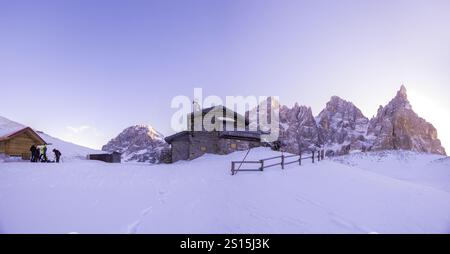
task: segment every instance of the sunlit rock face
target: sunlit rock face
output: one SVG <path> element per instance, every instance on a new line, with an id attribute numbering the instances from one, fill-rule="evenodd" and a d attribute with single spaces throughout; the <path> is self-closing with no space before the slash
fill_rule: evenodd
<path id="1" fill-rule="evenodd" d="M 370 120 L 367 134 L 373 143 L 372 150 L 395 150 L 399 149 L 430 153 L 440 154 L 445 155 L 446 153 L 438 138 L 437 131 L 434 126 L 418 116 L 413 110 L 407 98 L 407 93 L 406 88 L 402 86 L 395 97 L 384 107 L 380 106 L 377 113 L 377 116 Z"/>
<path id="2" fill-rule="evenodd" d="M 273 106 L 279 107 L 279 126 L 280 134 L 278 140 L 284 150 L 293 153 L 297 153 L 301 150 L 306 151 L 320 147 L 324 148 L 328 156 L 348 154 L 353 151 L 390 150 L 407 150 L 445 155 L 446 153 L 439 140 L 436 129 L 432 125 L 421 118 L 413 111 L 410 103 L 407 98 L 406 87 L 402 86 L 395 97 L 384 107 L 380 106 L 377 115 L 370 120 L 352 103 L 334 95 L 315 119 L 310 108 L 296 104 L 292 108 L 281 106 L 279 102 L 270 98 L 262 103 L 266 103 L 268 113 Z M 256 116 L 260 109 L 256 108 L 251 111 L 245 115 L 256 125 Z M 253 118 L 248 115 L 253 112 Z"/>
<path id="3" fill-rule="evenodd" d="M 158 163 L 164 160 L 163 156 L 166 150 L 168 150 L 169 146 L 163 139 L 163 135 L 159 133 L 150 126 L 146 125 L 136 125 L 127 128 L 123 131 L 115 138 L 102 147 L 102 151 L 112 152 L 116 151 L 122 153 L 122 159 L 128 162 L 132 161 L 139 162 Z"/>
<path id="4" fill-rule="evenodd" d="M 367 130 L 369 121 L 356 106 L 352 103 L 335 96 L 333 96 L 324 109 L 321 111 L 316 120 L 319 128 L 320 135 L 328 155 L 339 155 L 346 154 L 353 150 L 359 150 L 364 151 L 371 145 L 365 137 Z"/>

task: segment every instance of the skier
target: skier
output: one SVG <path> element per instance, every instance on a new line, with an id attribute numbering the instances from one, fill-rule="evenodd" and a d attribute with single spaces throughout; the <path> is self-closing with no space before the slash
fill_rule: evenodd
<path id="1" fill-rule="evenodd" d="M 32 162 L 36 162 L 37 160 L 36 155 L 36 151 L 37 149 L 35 145 L 34 144 L 30 147 L 31 157 L 30 161 Z"/>
<path id="2" fill-rule="evenodd" d="M 41 161 L 43 162 L 47 162 L 47 154 L 46 156 L 47 148 L 45 144 L 44 144 L 41 149 L 41 157 L 42 157 Z"/>
<path id="3" fill-rule="evenodd" d="M 56 163 L 59 163 L 60 159 L 61 153 L 59 150 L 55 149 L 53 149 L 53 151 L 55 155 Z"/>

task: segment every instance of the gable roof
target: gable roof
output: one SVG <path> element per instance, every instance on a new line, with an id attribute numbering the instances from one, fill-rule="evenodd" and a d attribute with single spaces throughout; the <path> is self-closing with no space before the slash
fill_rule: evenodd
<path id="1" fill-rule="evenodd" d="M 223 138 L 239 140 L 254 141 L 261 141 L 261 134 L 263 134 L 259 131 L 223 131 L 219 136 L 219 138 Z"/>
<path id="2" fill-rule="evenodd" d="M 261 134 L 263 134 L 263 132 L 259 131 L 221 131 L 223 132 L 219 132 L 219 138 L 233 139 L 237 140 L 256 141 L 261 141 Z M 172 135 L 165 138 L 165 141 L 170 144 L 175 140 L 182 138 L 183 138 L 187 135 L 195 133 L 196 132 L 188 131 L 183 131 Z"/>
<path id="3" fill-rule="evenodd" d="M 9 133 L 3 134 L 3 136 L 0 136 L 0 141 L 3 141 L 8 140 L 15 137 L 16 136 L 26 132 L 28 132 L 34 140 L 39 142 L 43 144 L 47 144 L 44 139 L 37 134 L 32 128 L 28 127 L 25 127 L 11 132 Z"/>
<path id="4" fill-rule="evenodd" d="M 170 136 L 164 138 L 164 139 L 167 143 L 171 144 L 173 140 L 180 138 L 191 133 L 191 131 L 182 131 L 180 132 L 179 132 Z"/>
<path id="5" fill-rule="evenodd" d="M 212 111 L 221 111 L 224 113 L 224 117 L 225 116 L 233 114 L 236 119 L 236 120 L 241 121 L 247 125 L 249 124 L 249 120 L 240 114 L 222 105 L 217 105 L 219 106 L 208 107 L 210 108 L 205 108 L 199 111 L 194 112 L 194 117 L 201 116 L 199 115 L 204 116 L 208 113 Z M 192 112 L 188 114 L 188 120 L 192 115 L 193 113 Z M 226 120 L 225 118 L 224 121 Z"/>

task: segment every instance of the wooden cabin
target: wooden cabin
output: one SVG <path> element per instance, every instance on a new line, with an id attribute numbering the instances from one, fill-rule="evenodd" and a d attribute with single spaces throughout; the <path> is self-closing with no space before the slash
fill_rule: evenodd
<path id="1" fill-rule="evenodd" d="M 255 131 L 248 131 L 248 121 L 244 117 L 222 106 L 207 108 L 197 112 L 188 114 L 188 125 L 186 130 L 165 138 L 166 142 L 171 145 L 171 162 L 175 162 L 179 160 L 191 160 L 199 157 L 206 153 L 219 154 L 227 154 L 237 151 L 246 150 L 253 147 L 257 147 L 261 145 L 260 138 L 260 133 Z M 218 118 L 213 117 L 208 121 L 201 121 L 209 112 Z M 217 127 L 213 129 L 211 132 L 211 127 Z M 232 128 L 227 128 L 230 124 Z"/>
<path id="2" fill-rule="evenodd" d="M 0 136 L 0 154 L 5 154 L 12 157 L 20 157 L 25 160 L 29 160 L 31 157 L 30 147 L 33 145 L 37 146 L 39 145 L 43 145 L 47 144 L 34 130 L 29 127 L 24 128 L 2 136 Z"/>

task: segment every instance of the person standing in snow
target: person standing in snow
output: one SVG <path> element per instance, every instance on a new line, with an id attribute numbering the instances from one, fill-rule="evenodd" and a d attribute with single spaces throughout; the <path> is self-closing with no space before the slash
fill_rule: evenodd
<path id="1" fill-rule="evenodd" d="M 35 155 L 34 160 L 36 162 L 40 162 L 40 157 L 41 159 L 40 152 L 40 148 L 38 147 L 36 147 Z"/>
<path id="2" fill-rule="evenodd" d="M 30 148 L 31 155 L 31 159 L 29 160 L 32 162 L 36 162 L 37 158 L 36 160 L 36 151 L 37 149 L 35 145 L 33 144 Z"/>
<path id="3" fill-rule="evenodd" d="M 53 149 L 53 153 L 54 151 L 56 163 L 59 163 L 60 159 L 61 153 L 59 150 L 55 149 Z"/>
<path id="4" fill-rule="evenodd" d="M 47 148 L 45 144 L 44 144 L 41 149 L 41 157 L 42 157 L 41 161 L 43 162 L 47 162 L 47 155 L 46 157 Z"/>

